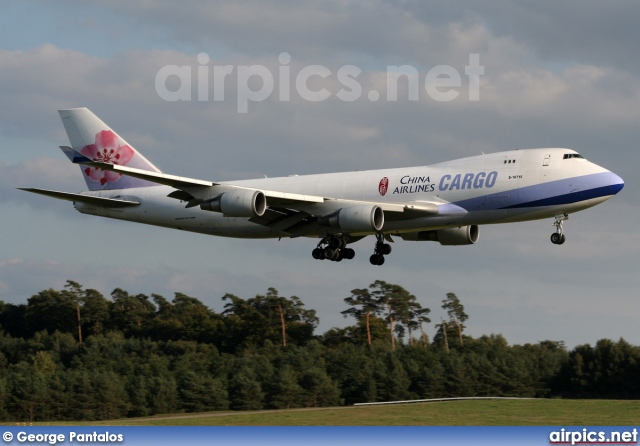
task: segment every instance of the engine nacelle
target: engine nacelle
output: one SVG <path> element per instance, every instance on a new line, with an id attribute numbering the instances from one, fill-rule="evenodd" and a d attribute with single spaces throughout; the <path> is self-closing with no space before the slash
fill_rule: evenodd
<path id="1" fill-rule="evenodd" d="M 200 204 L 200 209 L 209 211 L 220 212 L 229 217 L 250 217 L 261 216 L 265 213 L 267 206 L 266 198 L 263 192 L 255 190 L 243 189 L 238 189 L 224 193 L 210 200 L 205 201 Z"/>
<path id="2" fill-rule="evenodd" d="M 479 238 L 479 229 L 478 225 L 470 225 L 457 228 L 451 228 L 429 231 L 422 231 L 418 232 L 401 234 L 402 240 L 417 241 L 437 241 L 442 245 L 464 245 L 475 244 Z"/>
<path id="3" fill-rule="evenodd" d="M 346 233 L 376 232 L 381 230 L 384 224 L 384 211 L 377 205 L 364 204 L 343 208 L 336 212 L 326 216 L 320 217 L 318 221 L 320 225 L 337 228 Z"/>

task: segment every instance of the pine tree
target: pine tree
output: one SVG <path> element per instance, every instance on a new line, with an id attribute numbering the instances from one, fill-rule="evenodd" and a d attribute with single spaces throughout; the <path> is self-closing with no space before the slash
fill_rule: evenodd
<path id="1" fill-rule="evenodd" d="M 372 343 L 371 328 L 371 315 L 375 316 L 380 314 L 382 310 L 379 302 L 371 294 L 368 289 L 355 289 L 351 291 L 352 295 L 344 299 L 345 303 L 353 307 L 340 313 L 345 317 L 352 316 L 361 322 L 363 319 L 366 327 L 367 339 L 367 343 L 370 347 Z"/>
<path id="2" fill-rule="evenodd" d="M 303 406 L 303 390 L 298 381 L 298 374 L 292 366 L 285 364 L 279 371 L 277 375 L 277 379 L 273 389 L 272 395 L 269 399 L 271 406 L 277 409 L 289 409 Z"/>
<path id="3" fill-rule="evenodd" d="M 449 317 L 449 321 L 454 323 L 457 327 L 460 346 L 464 345 L 463 333 L 464 327 L 464 322 L 468 319 L 468 315 L 464 311 L 464 306 L 460 302 L 456 294 L 449 292 L 447 294 L 447 298 L 442 301 L 442 308 L 446 310 Z"/>
<path id="4" fill-rule="evenodd" d="M 263 408 L 265 395 L 260 384 L 255 377 L 253 370 L 246 368 L 242 368 L 234 373 L 230 380 L 229 386 L 230 400 L 230 408 L 236 410 L 258 410 Z"/>

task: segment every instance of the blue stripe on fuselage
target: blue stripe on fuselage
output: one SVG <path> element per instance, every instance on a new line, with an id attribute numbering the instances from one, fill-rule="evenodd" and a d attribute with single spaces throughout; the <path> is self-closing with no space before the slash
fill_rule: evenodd
<path id="1" fill-rule="evenodd" d="M 478 210 L 487 210 L 508 209 L 549 206 L 574 203 L 600 197 L 614 195 L 623 188 L 624 183 L 611 184 L 613 174 L 608 172 L 601 173 L 559 180 L 510 190 L 459 201 L 453 203 L 469 211 Z"/>
<path id="2" fill-rule="evenodd" d="M 500 208 L 501 209 L 509 209 L 535 207 L 552 206 L 574 203 L 600 197 L 612 195 L 610 186 L 604 186 L 596 188 L 546 198 L 507 206 Z"/>

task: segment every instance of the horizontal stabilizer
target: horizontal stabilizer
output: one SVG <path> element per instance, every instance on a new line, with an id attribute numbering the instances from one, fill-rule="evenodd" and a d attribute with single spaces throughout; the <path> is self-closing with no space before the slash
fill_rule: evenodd
<path id="1" fill-rule="evenodd" d="M 66 146 L 58 146 L 68 158 L 72 162 L 76 164 L 82 163 L 93 162 L 91 160 L 79 152 L 76 151 L 70 147 Z"/>
<path id="2" fill-rule="evenodd" d="M 111 198 L 105 198 L 92 196 L 81 194 L 64 192 L 33 188 L 18 188 L 18 189 L 59 199 L 76 202 L 82 202 L 102 206 L 113 208 L 118 207 L 128 207 L 140 205 L 140 201 L 134 201 Z"/>

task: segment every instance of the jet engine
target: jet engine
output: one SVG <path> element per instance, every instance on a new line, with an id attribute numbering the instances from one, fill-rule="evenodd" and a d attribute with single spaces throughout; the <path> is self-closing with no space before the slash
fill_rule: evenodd
<path id="1" fill-rule="evenodd" d="M 442 245 L 464 245 L 475 244 L 479 238 L 479 229 L 478 225 L 470 225 L 457 228 L 451 228 L 429 231 L 424 231 L 401 234 L 402 240 L 417 241 L 437 241 Z"/>
<path id="2" fill-rule="evenodd" d="M 200 209 L 209 211 L 220 212 L 226 216 L 231 217 L 252 217 L 261 216 L 266 212 L 267 202 L 264 193 L 260 191 L 247 189 L 239 189 L 224 193 L 210 200 L 205 201 L 200 204 Z"/>
<path id="3" fill-rule="evenodd" d="M 320 217 L 318 221 L 320 225 L 337 228 L 346 233 L 376 232 L 381 230 L 384 224 L 384 212 L 378 205 L 364 204 L 343 208 L 338 211 L 328 215 Z"/>

